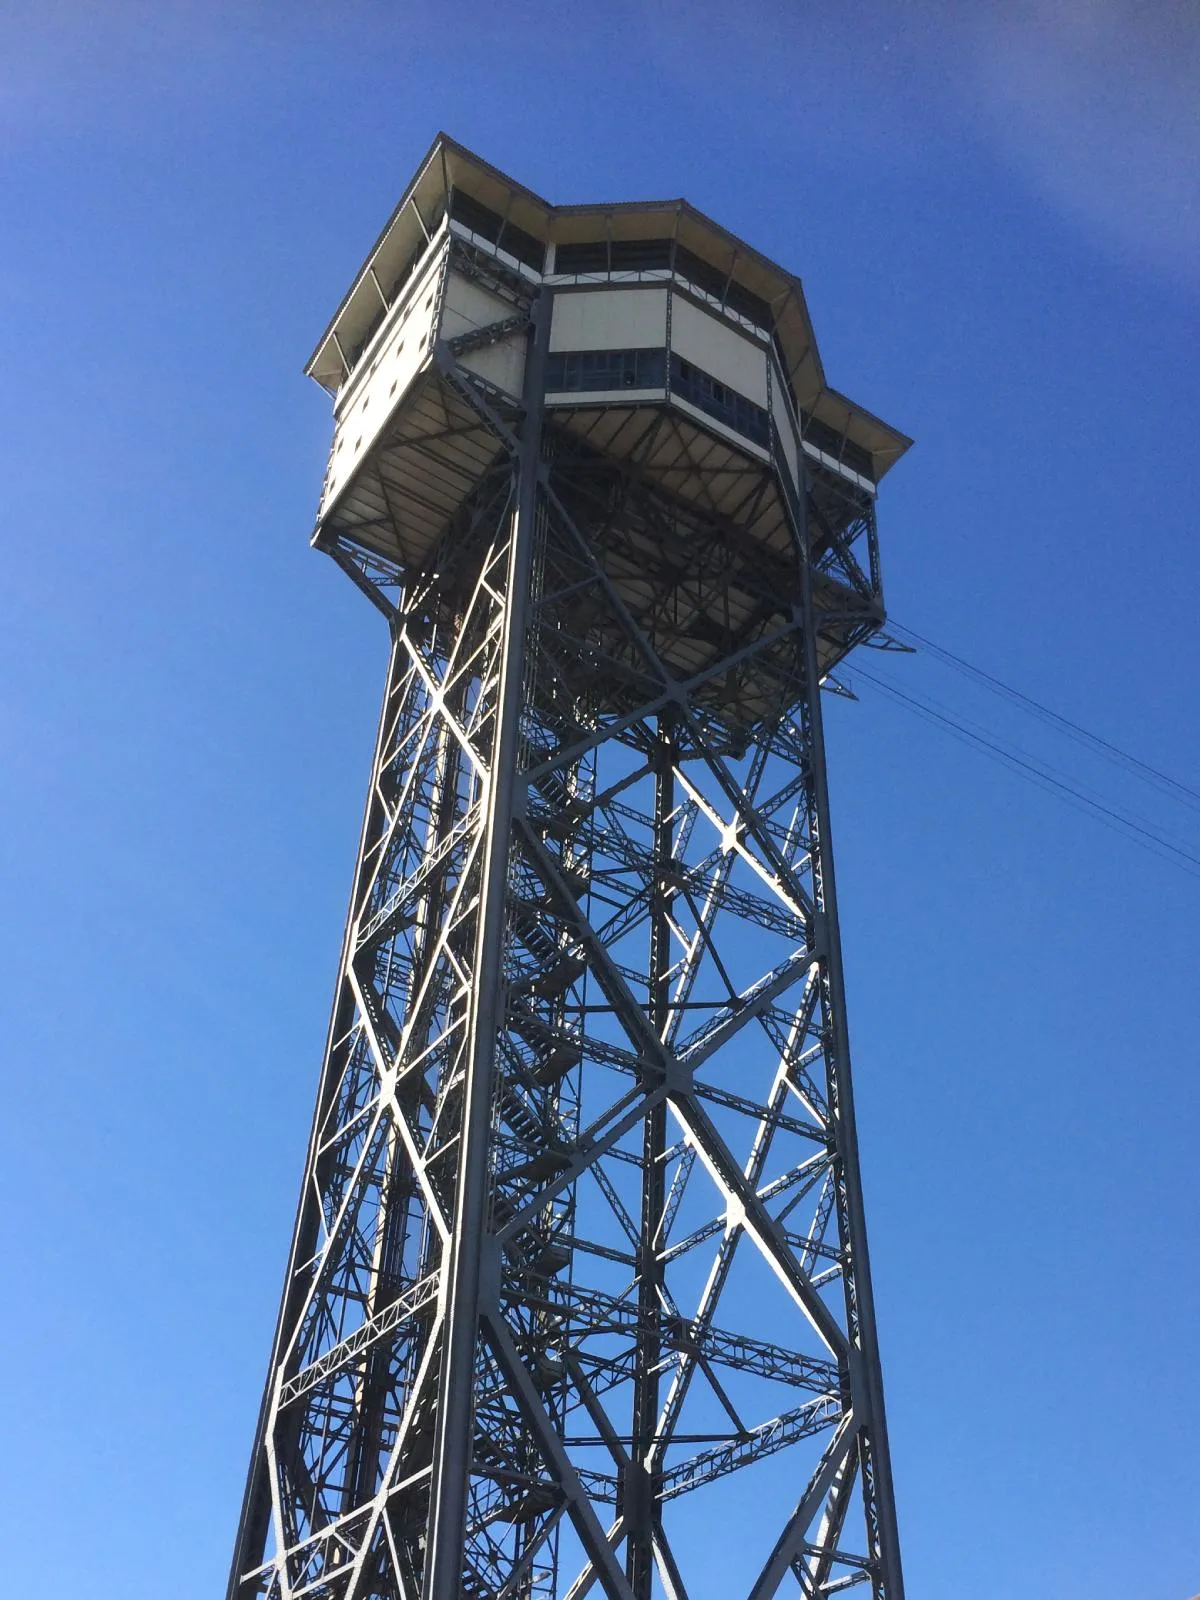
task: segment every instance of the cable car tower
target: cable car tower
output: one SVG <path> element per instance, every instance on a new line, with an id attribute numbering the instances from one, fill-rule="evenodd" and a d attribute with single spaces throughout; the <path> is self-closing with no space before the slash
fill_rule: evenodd
<path id="1" fill-rule="evenodd" d="M 439 136 L 334 318 L 307 371 L 334 396 L 334 437 L 314 537 L 388 621 L 390 664 L 300 1204 L 230 1577 L 229 1600 L 614 1600 L 903 1594 L 855 1131 L 822 728 L 821 680 L 884 622 L 874 511 L 877 483 L 910 441 L 827 386 L 799 282 L 684 202 L 553 207 Z"/>

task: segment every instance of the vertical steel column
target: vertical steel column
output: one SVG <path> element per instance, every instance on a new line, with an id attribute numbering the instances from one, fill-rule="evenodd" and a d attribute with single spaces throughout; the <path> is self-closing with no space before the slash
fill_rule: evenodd
<path id="1" fill-rule="evenodd" d="M 845 988 L 830 821 L 830 808 L 818 654 L 819 615 L 815 604 L 812 565 L 807 553 L 801 561 L 804 665 L 803 712 L 811 770 L 809 800 L 813 882 L 817 907 L 823 918 L 824 959 L 821 974 L 827 1040 L 826 1067 L 832 1127 L 839 1231 L 849 1262 L 845 1275 L 848 1330 L 858 1365 L 856 1401 L 865 1396 L 868 1414 L 860 1424 L 861 1489 L 869 1525 L 873 1520 L 882 1589 L 878 1600 L 903 1600 L 904 1591 L 884 1403 L 882 1377 L 869 1260 L 853 1096 Z M 812 488 L 810 480 L 805 485 L 806 509 Z"/>
<path id="2" fill-rule="evenodd" d="M 645 1117 L 642 1147 L 642 1185 L 637 1297 L 638 1325 L 630 1466 L 625 1479 L 622 1512 L 628 1532 L 625 1571 L 636 1600 L 651 1600 L 654 1572 L 654 1537 L 659 1517 L 654 1462 L 659 1410 L 663 1273 L 661 1261 L 661 1233 L 666 1193 L 667 1106 L 659 1100 Z M 649 967 L 649 1020 L 655 1034 L 664 1040 L 669 1018 L 671 950 L 670 905 L 673 892 L 669 881 L 675 801 L 674 756 L 670 717 L 658 718 L 654 764 L 653 884 L 651 892 Z"/>
<path id="3" fill-rule="evenodd" d="M 496 1040 L 503 1022 L 502 967 L 510 846 L 520 738 L 528 601 L 536 528 L 545 369 L 551 318 L 551 292 L 543 289 L 533 304 L 524 385 L 524 410 L 516 464 L 516 494 L 509 541 L 500 684 L 488 785 L 481 902 L 463 1099 L 453 1235 L 441 1286 L 445 1317 L 431 1491 L 431 1519 L 423 1592 L 424 1600 L 460 1600 L 468 1482 L 472 1450 L 475 1363 L 478 1340 L 490 1154 L 489 1145 Z"/>

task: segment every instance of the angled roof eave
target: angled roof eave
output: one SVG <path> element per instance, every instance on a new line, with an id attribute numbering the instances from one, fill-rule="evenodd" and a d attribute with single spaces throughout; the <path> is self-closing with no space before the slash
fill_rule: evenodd
<path id="1" fill-rule="evenodd" d="M 810 408 L 815 417 L 843 433 L 845 437 L 871 454 L 876 466 L 876 480 L 880 480 L 913 445 L 912 439 L 848 397 L 826 385 Z"/>
<path id="2" fill-rule="evenodd" d="M 455 165 L 475 173 L 523 201 L 530 208 L 548 220 L 554 209 L 550 204 L 440 131 L 427 151 L 317 343 L 304 370 L 327 388 L 329 374 L 342 363 L 345 345 L 353 342 L 363 315 L 352 315 L 365 294 L 378 302 L 378 283 L 371 280 L 384 250 L 409 211 L 428 236 L 429 204 L 423 213 L 417 200 L 438 195 L 444 202 L 455 177 Z"/>
<path id="3" fill-rule="evenodd" d="M 554 206 L 441 131 L 433 141 L 318 342 L 304 370 L 330 392 L 337 391 L 364 337 L 386 309 L 398 262 L 431 233 L 439 202 L 444 208 L 451 187 L 459 184 L 511 218 L 518 225 L 556 243 L 560 223 L 655 215 L 672 219 L 673 234 L 699 253 L 769 305 L 775 321 L 776 350 L 799 405 L 872 454 L 879 478 L 911 447 L 911 439 L 828 386 L 801 280 L 683 198 Z"/>

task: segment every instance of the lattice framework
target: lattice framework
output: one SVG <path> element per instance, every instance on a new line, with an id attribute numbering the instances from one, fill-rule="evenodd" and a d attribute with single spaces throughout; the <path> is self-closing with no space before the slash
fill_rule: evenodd
<path id="1" fill-rule="evenodd" d="M 745 1593 L 822 1595 L 863 1584 L 879 1600 L 903 1600 L 853 1117 L 821 721 L 820 680 L 827 663 L 880 626 L 878 562 L 871 500 L 818 472 L 799 501 L 769 467 L 747 468 L 738 516 L 685 505 L 638 464 L 673 418 L 649 412 L 623 463 L 600 457 L 542 410 L 538 376 L 548 316 L 531 301 L 527 394 L 518 408 L 447 355 L 442 365 L 445 429 L 462 438 L 464 405 L 489 465 L 422 573 L 404 572 L 346 532 L 329 549 L 388 619 L 393 648 L 300 1210 L 229 1595 L 423 1600 L 705 1595 L 697 1528 L 720 1545 L 736 1525 L 738 1501 L 711 1484 L 780 1498 L 775 1541 L 749 1559 Z M 767 501 L 784 498 L 791 547 L 764 550 L 751 535 Z M 381 490 L 402 520 L 404 487 L 380 465 Z M 414 447 L 436 472 L 442 440 L 431 428 Z M 699 640 L 705 660 L 683 677 L 670 663 Z M 763 1463 L 786 1452 L 791 1486 Z"/>

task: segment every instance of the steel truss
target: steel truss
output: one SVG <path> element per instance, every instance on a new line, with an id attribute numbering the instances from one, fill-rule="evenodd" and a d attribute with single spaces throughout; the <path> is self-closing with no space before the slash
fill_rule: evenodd
<path id="1" fill-rule="evenodd" d="M 540 376 L 549 319 L 533 304 L 525 403 L 518 409 L 441 352 L 448 419 L 466 406 L 492 461 L 423 573 L 404 573 L 361 543 L 330 537 L 326 545 L 390 620 L 391 658 L 335 1002 L 287 1280 L 229 1590 L 231 1600 L 401 1600 L 705 1597 L 716 1556 L 736 1536 L 750 1600 L 788 1591 L 815 1598 L 860 1585 L 879 1600 L 903 1600 L 853 1114 L 819 691 L 826 664 L 877 627 L 882 617 L 871 503 L 822 474 L 789 500 L 790 550 L 758 550 L 736 523 L 686 507 L 636 467 L 596 456 L 542 411 Z M 749 1505 L 778 1513 L 761 1549 L 740 1542 Z M 704 662 L 683 677 L 673 665 L 680 640 L 704 645 Z M 747 511 L 780 480 L 766 467 L 747 476 Z M 733 591 L 755 603 L 737 629 L 721 624 Z M 750 1472 L 732 1500 L 721 1481 Z"/>

